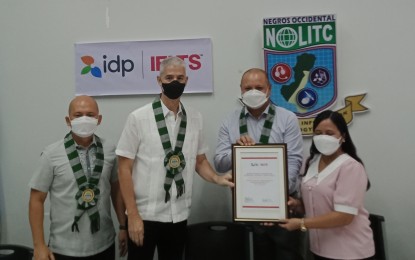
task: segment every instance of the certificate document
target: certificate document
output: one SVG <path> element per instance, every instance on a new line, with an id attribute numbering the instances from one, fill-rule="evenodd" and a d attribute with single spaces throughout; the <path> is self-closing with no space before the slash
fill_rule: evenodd
<path id="1" fill-rule="evenodd" d="M 287 181 L 286 144 L 269 144 L 267 145 L 243 146 L 234 145 L 232 150 L 233 152 L 233 171 L 235 186 L 233 193 L 233 212 L 235 221 L 264 221 L 269 222 L 281 220 L 287 217 Z"/>

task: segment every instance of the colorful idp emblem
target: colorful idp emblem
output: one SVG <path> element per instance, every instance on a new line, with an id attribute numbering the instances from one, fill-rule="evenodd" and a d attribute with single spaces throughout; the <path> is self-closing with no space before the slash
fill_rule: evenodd
<path id="1" fill-rule="evenodd" d="M 265 51 L 265 56 L 266 70 L 269 76 L 272 89 L 271 96 L 271 100 L 275 103 L 295 113 L 300 117 L 305 117 L 323 110 L 333 104 L 337 97 L 336 71 L 335 62 L 335 50 L 332 48 L 323 47 L 321 48 L 315 48 L 302 51 L 282 52 L 277 53 Z"/>
<path id="2" fill-rule="evenodd" d="M 91 56 L 82 56 L 81 58 L 82 62 L 86 65 L 82 70 L 81 73 L 82 75 L 86 74 L 91 73 L 91 75 L 97 78 L 101 78 L 102 77 L 102 73 L 100 68 L 95 66 L 94 68 L 92 65 L 95 62 L 93 57 Z"/>

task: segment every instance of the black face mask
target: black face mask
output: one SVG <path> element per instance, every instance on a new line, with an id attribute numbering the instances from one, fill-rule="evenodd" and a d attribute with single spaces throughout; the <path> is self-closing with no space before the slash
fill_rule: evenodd
<path id="1" fill-rule="evenodd" d="M 170 99 L 176 99 L 180 97 L 183 94 L 185 86 L 185 83 L 180 83 L 179 81 L 175 80 L 169 83 L 162 83 L 162 86 L 164 94 L 165 95 Z"/>

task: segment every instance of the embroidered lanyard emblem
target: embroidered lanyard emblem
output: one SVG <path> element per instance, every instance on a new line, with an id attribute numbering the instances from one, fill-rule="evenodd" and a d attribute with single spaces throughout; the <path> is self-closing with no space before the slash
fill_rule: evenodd
<path id="1" fill-rule="evenodd" d="M 79 232 L 78 222 L 84 213 L 87 212 L 91 222 L 91 234 L 100 230 L 100 218 L 97 205 L 99 198 L 100 192 L 98 185 L 103 168 L 104 158 L 103 147 L 99 137 L 95 135 L 96 144 L 97 148 L 96 153 L 95 165 L 93 173 L 89 179 L 86 176 L 83 169 L 75 143 L 70 132 L 64 137 L 64 144 L 67 155 L 79 189 L 75 196 L 77 203 L 77 207 L 76 212 L 72 226 L 72 232 L 76 231 Z"/>
<path id="2" fill-rule="evenodd" d="M 185 138 L 187 122 L 186 111 L 181 103 L 182 115 L 179 130 L 174 150 L 172 150 L 172 147 L 162 108 L 160 99 L 156 98 L 153 102 L 152 105 L 157 126 L 162 145 L 165 153 L 164 166 L 166 170 L 166 176 L 164 184 L 165 196 L 165 202 L 167 203 L 170 199 L 170 190 L 172 185 L 173 179 L 175 183 L 177 190 L 177 198 L 185 193 L 185 184 L 182 176 L 182 172 L 186 165 L 184 156 L 182 152 L 182 148 Z"/>

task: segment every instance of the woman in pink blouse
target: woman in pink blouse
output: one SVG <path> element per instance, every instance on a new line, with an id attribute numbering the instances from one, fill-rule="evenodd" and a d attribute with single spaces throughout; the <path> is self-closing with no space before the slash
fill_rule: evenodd
<path id="1" fill-rule="evenodd" d="M 372 259 L 375 252 L 372 232 L 368 218 L 369 214 L 364 207 L 364 199 L 366 191 L 370 185 L 361 159 L 357 156 L 355 147 L 352 141 L 345 121 L 342 115 L 336 112 L 328 110 L 321 113 L 316 117 L 313 126 L 314 135 L 309 157 L 306 163 L 306 170 L 301 184 L 302 200 L 290 198 L 288 204 L 291 211 L 305 213 L 305 219 L 293 218 L 285 220 L 280 226 L 290 230 L 296 230 L 309 231 L 310 243 L 310 248 L 316 260 L 323 259 Z"/>

